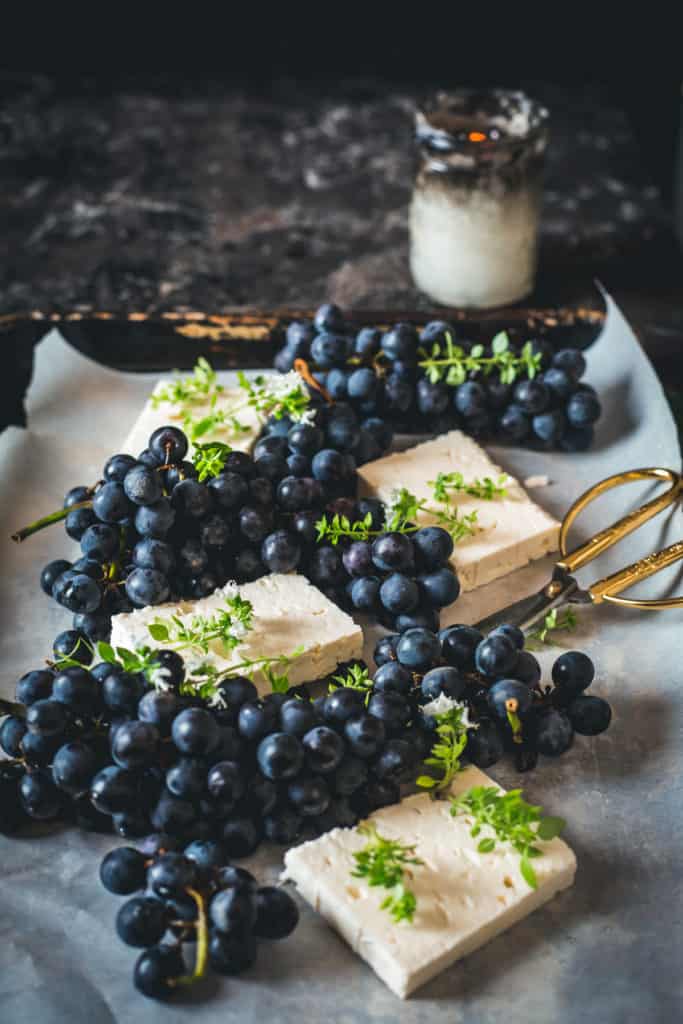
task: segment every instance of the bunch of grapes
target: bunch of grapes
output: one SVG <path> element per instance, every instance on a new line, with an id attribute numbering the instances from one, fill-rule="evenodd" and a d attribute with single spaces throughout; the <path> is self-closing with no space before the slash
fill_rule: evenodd
<path id="1" fill-rule="evenodd" d="M 74 614 L 73 632 L 61 638 L 70 650 L 78 650 L 79 641 L 107 639 L 113 614 L 170 600 L 203 598 L 230 580 L 249 582 L 268 572 L 289 572 L 310 556 L 316 538 L 315 524 L 329 503 L 356 492 L 356 460 L 351 452 L 357 446 L 358 432 L 356 417 L 347 405 L 319 406 L 313 422 L 290 423 L 286 418 L 270 420 L 251 455 L 219 445 L 208 452 L 199 451 L 193 464 L 185 459 L 189 446 L 185 434 L 173 425 L 156 429 L 137 459 L 123 453 L 112 456 L 103 467 L 103 479 L 93 487 L 77 486 L 67 493 L 62 510 L 19 533 L 24 537 L 46 524 L 63 519 L 68 536 L 80 543 L 81 557 L 71 562 L 59 558 L 44 567 L 40 580 L 42 590 Z M 372 455 L 381 454 L 391 442 L 391 431 L 385 431 Z"/>
<path id="2" fill-rule="evenodd" d="M 378 499 L 367 498 L 354 502 L 348 499 L 333 504 L 328 511 L 335 512 L 338 518 L 325 519 L 331 541 L 318 543 L 303 570 L 315 584 L 342 607 L 351 612 L 367 614 L 389 629 L 402 632 L 415 626 L 438 630 L 440 609 L 452 604 L 459 597 L 460 587 L 457 576 L 448 563 L 455 544 L 447 530 L 437 526 L 418 528 L 409 523 L 405 533 L 386 527 L 386 509 Z"/>
<path id="3" fill-rule="evenodd" d="M 131 897 L 122 904 L 116 916 L 116 930 L 120 939 L 128 945 L 142 950 L 134 968 L 133 981 L 138 991 L 149 998 L 166 999 L 181 987 L 194 983 L 204 977 L 209 966 L 218 974 L 230 976 L 241 974 L 256 962 L 260 941 L 285 939 L 295 930 L 299 917 L 296 903 L 283 888 L 270 886 L 259 887 L 253 875 L 245 869 L 230 864 L 221 841 L 211 839 L 195 840 L 184 847 L 169 836 L 153 836 L 139 849 L 130 846 L 116 848 L 106 855 L 100 866 L 100 879 L 105 888 L 112 893 Z M 184 944 L 195 945 L 194 969 L 189 972 L 183 953 Z"/>
<path id="4" fill-rule="evenodd" d="M 255 685 L 242 675 L 219 682 L 211 704 L 183 693 L 184 663 L 177 651 L 157 650 L 145 670 L 136 672 L 110 662 L 31 671 L 18 680 L 15 704 L 0 727 L 0 748 L 14 761 L 2 783 L 6 790 L 7 831 L 27 817 L 44 821 L 68 817 L 86 827 L 112 831 L 127 839 L 157 832 L 183 839 L 219 839 L 228 857 L 247 857 L 264 838 L 290 843 L 308 826 L 319 832 L 338 824 L 351 825 L 375 808 L 399 799 L 399 782 L 410 778 L 420 745 L 402 735 L 413 718 L 409 695 L 367 694 L 367 671 L 360 665 L 350 665 L 337 688 L 314 701 L 304 691 L 258 695 Z M 163 677 L 162 689 L 149 681 Z"/>
<path id="5" fill-rule="evenodd" d="M 405 687 L 408 674 L 420 683 L 418 700 L 424 704 L 444 696 L 452 700 L 465 702 L 476 727 L 468 733 L 466 757 L 483 770 L 496 763 L 506 750 L 514 753 L 518 770 L 525 771 L 535 767 L 539 754 L 550 757 L 559 756 L 571 747 L 575 734 L 596 735 L 607 729 L 611 720 L 611 706 L 602 698 L 584 694 L 594 679 L 594 667 L 590 658 L 581 651 L 567 651 L 556 660 L 552 669 L 553 686 L 542 686 L 540 663 L 529 650 L 525 650 L 525 636 L 519 628 L 508 624 L 499 626 L 486 636 L 473 626 L 455 625 L 435 633 L 423 628 L 413 628 L 401 634 L 387 635 L 378 642 L 374 656 L 379 668 L 375 677 L 398 679 L 400 687 Z"/>
<path id="6" fill-rule="evenodd" d="M 376 418 L 404 433 L 441 433 L 458 428 L 483 441 L 490 438 L 544 450 L 583 451 L 589 449 L 601 408 L 595 389 L 581 380 L 587 366 L 580 350 L 568 348 L 557 351 L 546 341 L 538 338 L 517 347 L 502 333 L 487 345 L 475 344 L 460 336 L 457 327 L 442 321 L 429 322 L 420 333 L 409 323 L 398 323 L 385 333 L 374 327 L 362 327 L 354 337 L 338 306 L 326 305 L 319 308 L 313 323 L 297 321 L 288 325 L 285 345 L 275 358 L 275 369 L 288 371 L 298 358 L 308 362 L 316 379 L 335 400 L 351 404 L 361 415 Z"/>

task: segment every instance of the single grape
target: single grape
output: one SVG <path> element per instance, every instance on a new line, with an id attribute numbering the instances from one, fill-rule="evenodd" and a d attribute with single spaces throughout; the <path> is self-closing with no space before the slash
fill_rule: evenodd
<path id="1" fill-rule="evenodd" d="M 287 796 L 295 811 L 305 818 L 315 817 L 325 812 L 330 803 L 331 795 L 325 780 L 316 776 L 304 776 L 297 777 L 287 785 Z"/>
<path id="2" fill-rule="evenodd" d="M 451 666 L 442 666 L 431 669 L 424 675 L 420 684 L 422 698 L 426 703 L 435 700 L 442 694 L 454 700 L 460 700 L 464 697 L 467 686 L 467 682 L 458 669 Z"/>
<path id="3" fill-rule="evenodd" d="M 125 585 L 126 594 L 137 607 L 160 604 L 167 600 L 170 592 L 168 578 L 158 570 L 146 568 L 136 568 L 127 577 Z"/>
<path id="4" fill-rule="evenodd" d="M 585 653 L 578 651 L 568 651 L 561 655 L 554 663 L 552 669 L 552 679 L 558 691 L 558 695 L 565 703 L 571 701 L 589 687 L 594 679 L 595 671 L 593 663 Z"/>
<path id="5" fill-rule="evenodd" d="M 166 999 L 175 991 L 175 979 L 185 974 L 186 970 L 180 947 L 173 945 L 159 945 L 143 951 L 135 965 L 133 979 L 135 988 L 142 994 L 150 998 L 159 999 Z"/>
<path id="6" fill-rule="evenodd" d="M 396 657 L 401 664 L 412 671 L 425 672 L 438 660 L 440 653 L 440 645 L 437 635 L 426 629 L 415 628 L 408 630 L 401 635 L 396 646 Z"/>
<path id="7" fill-rule="evenodd" d="M 49 596 L 52 596 L 52 592 L 55 582 L 61 575 L 72 567 L 70 562 L 63 559 L 58 559 L 50 562 L 45 566 L 41 572 L 40 579 L 40 585 L 43 592 Z"/>
<path id="8" fill-rule="evenodd" d="M 130 516 L 134 510 L 122 484 L 115 482 L 109 482 L 100 486 L 95 493 L 93 500 L 92 511 L 101 522 L 111 524 L 119 523 Z M 142 471 L 151 472 L 144 467 L 140 467 Z"/>
<path id="9" fill-rule="evenodd" d="M 39 700 L 43 700 L 51 697 L 54 673 L 46 669 L 40 669 L 31 671 L 23 675 L 16 684 L 15 693 L 17 702 L 27 706 L 32 704 Z"/>
<path id="10" fill-rule="evenodd" d="M 575 698 L 568 706 L 567 713 L 575 732 L 584 735 L 593 736 L 605 731 L 610 724 L 612 715 L 611 708 L 608 702 L 599 697 L 582 695 Z"/>
<path id="11" fill-rule="evenodd" d="M 378 754 L 385 742 L 386 731 L 384 723 L 381 719 L 373 715 L 365 713 L 361 713 L 345 722 L 344 732 L 347 742 L 352 753 L 361 758 L 368 759 Z"/>
<path id="12" fill-rule="evenodd" d="M 227 935 L 218 930 L 212 930 L 209 942 L 209 958 L 212 969 L 221 975 L 230 976 L 241 974 L 255 963 L 257 958 L 257 942 L 255 937 L 248 932 L 244 934 Z"/>
<path id="13" fill-rule="evenodd" d="M 19 783 L 19 793 L 24 811 L 29 817 L 39 820 L 49 820 L 57 817 L 61 807 L 61 798 L 49 772 L 43 768 L 38 768 L 24 774 Z"/>
<path id="14" fill-rule="evenodd" d="M 188 450 L 188 439 L 181 430 L 173 426 L 164 426 L 155 430 L 149 438 L 148 446 L 150 451 L 157 457 L 161 464 L 177 463 L 183 460 Z"/>
<path id="15" fill-rule="evenodd" d="M 571 721 L 566 713 L 554 708 L 548 708 L 539 715 L 536 725 L 534 740 L 537 751 L 543 755 L 552 757 L 561 755 L 572 745 L 574 733 Z"/>
<path id="16" fill-rule="evenodd" d="M 70 742 L 60 747 L 54 756 L 52 767 L 52 778 L 57 787 L 73 797 L 80 797 L 89 791 L 93 779 L 98 769 L 98 759 L 95 753 L 89 746 L 82 742 Z"/>
<path id="17" fill-rule="evenodd" d="M 518 656 L 518 650 L 513 641 L 506 635 L 499 633 L 492 633 L 478 644 L 475 653 L 475 664 L 477 671 L 490 678 L 496 678 L 513 672 Z"/>
<path id="18" fill-rule="evenodd" d="M 146 948 L 158 943 L 165 933 L 168 925 L 168 913 L 164 903 L 159 900 L 147 897 L 134 897 L 122 905 L 117 914 L 115 925 L 118 937 L 129 946 Z"/>
<path id="19" fill-rule="evenodd" d="M 132 847 L 119 847 L 109 852 L 102 861 L 100 867 L 100 879 L 103 885 L 108 891 L 120 895 L 126 895 L 145 889 L 147 868 L 145 855 Z"/>
<path id="20" fill-rule="evenodd" d="M 488 719 L 483 719 L 479 721 L 477 729 L 473 729 L 468 732 L 465 753 L 470 762 L 481 769 L 485 770 L 495 764 L 502 758 L 504 751 L 504 744 L 500 731 L 494 722 Z"/>

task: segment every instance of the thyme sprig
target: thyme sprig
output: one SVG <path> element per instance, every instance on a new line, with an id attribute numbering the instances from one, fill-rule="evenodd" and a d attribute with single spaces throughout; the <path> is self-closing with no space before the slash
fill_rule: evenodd
<path id="1" fill-rule="evenodd" d="M 566 824 L 562 818 L 551 816 L 542 816 L 542 808 L 528 803 L 523 799 L 521 788 L 502 793 L 495 787 L 473 787 L 451 801 L 450 813 L 454 816 L 463 813 L 474 819 L 470 833 L 473 838 L 477 837 L 485 827 L 493 832 L 480 840 L 477 848 L 479 853 L 488 853 L 494 849 L 497 841 L 508 842 L 520 856 L 520 873 L 532 890 L 537 888 L 538 880 L 531 861 L 542 855 L 543 851 L 535 844 L 539 840 L 548 841 L 561 833 Z"/>
<path id="2" fill-rule="evenodd" d="M 328 692 L 333 692 L 340 688 L 347 688 L 359 690 L 365 694 L 365 703 L 368 704 L 371 694 L 373 681 L 366 666 L 359 664 L 354 664 L 343 674 L 333 676 L 331 681 L 328 686 Z"/>
<path id="3" fill-rule="evenodd" d="M 319 542 L 326 541 L 335 546 L 345 537 L 353 541 L 365 541 L 373 537 L 378 536 L 385 531 L 372 529 L 372 514 L 368 513 L 364 518 L 353 522 L 346 515 L 334 514 L 330 520 L 324 513 L 315 524 L 317 535 L 316 540 Z"/>
<path id="4" fill-rule="evenodd" d="M 532 650 L 542 648 L 543 645 L 553 645 L 557 643 L 555 637 L 550 635 L 559 632 L 571 632 L 577 628 L 578 620 L 576 613 L 570 608 L 561 609 L 555 608 L 546 614 L 541 624 L 526 633 L 525 647 Z"/>
<path id="5" fill-rule="evenodd" d="M 433 499 L 438 502 L 448 502 L 450 493 L 463 493 L 476 498 L 491 501 L 507 494 L 507 486 L 509 479 L 506 474 L 501 474 L 495 482 L 491 477 L 477 478 L 468 482 L 461 472 L 454 471 L 449 473 L 439 473 L 434 481 L 429 481 L 429 485 L 433 487 Z"/>
<path id="6" fill-rule="evenodd" d="M 194 418 L 191 411 L 187 411 L 183 419 L 183 427 L 189 438 L 193 442 L 209 433 L 219 430 L 227 432 L 232 436 L 239 436 L 250 431 L 250 427 L 239 420 L 233 410 L 217 407 L 218 395 L 213 395 L 210 400 L 210 411 L 199 419 Z"/>
<path id="7" fill-rule="evenodd" d="M 149 683 L 156 686 L 160 689 L 164 689 L 164 669 L 160 667 L 157 657 L 157 650 L 141 644 L 133 651 L 120 646 L 114 647 L 106 641 L 99 641 L 96 646 L 98 655 L 102 661 L 119 666 L 125 672 L 144 675 Z"/>
<path id="8" fill-rule="evenodd" d="M 168 620 L 156 620 L 147 626 L 152 639 L 170 649 L 178 651 L 189 650 L 199 653 L 208 654 L 210 644 L 218 641 L 226 651 L 232 650 L 243 642 L 244 636 L 252 628 L 253 608 L 252 603 L 237 594 L 225 600 L 225 608 L 221 609 L 211 616 L 194 615 L 188 622 L 173 614 Z"/>
<path id="9" fill-rule="evenodd" d="M 532 342 L 525 342 L 518 355 L 511 347 L 508 333 L 502 330 L 491 341 L 492 354 L 485 357 L 485 347 L 477 343 L 468 351 L 454 343 L 450 333 L 445 334 L 445 345 L 435 341 L 429 353 L 424 349 L 419 350 L 423 358 L 418 364 L 424 370 L 429 382 L 434 383 L 442 381 L 451 386 L 457 386 L 465 382 L 469 374 L 478 372 L 487 376 L 494 371 L 498 372 L 501 382 L 509 385 L 524 372 L 529 379 L 535 377 L 541 366 L 541 353 L 534 353 Z"/>
<path id="10" fill-rule="evenodd" d="M 292 663 L 304 653 L 304 646 L 299 646 L 290 653 L 271 656 L 260 656 L 245 659 L 220 670 L 210 662 L 203 663 L 193 669 L 181 685 L 180 690 L 181 694 L 199 697 L 218 706 L 223 706 L 225 702 L 221 694 L 220 685 L 232 677 L 239 675 L 252 679 L 257 672 L 261 672 L 269 683 L 273 692 L 287 692 L 291 685 L 287 671 Z"/>
<path id="11" fill-rule="evenodd" d="M 242 371 L 238 371 L 237 376 L 239 385 L 249 397 L 246 403 L 264 417 L 272 416 L 278 420 L 287 415 L 294 419 L 300 419 L 308 410 L 310 397 L 299 374 L 292 372 L 279 376 L 267 377 L 259 375 L 249 380 Z"/>
<path id="12" fill-rule="evenodd" d="M 448 788 L 453 779 L 462 768 L 460 759 L 466 745 L 468 729 L 473 728 L 474 724 L 468 719 L 468 706 L 443 696 L 422 708 L 424 713 L 435 719 L 438 741 L 433 745 L 430 756 L 423 762 L 437 771 L 437 775 L 420 775 L 416 780 L 416 785 L 421 788 L 431 790 L 435 795 Z"/>
<path id="13" fill-rule="evenodd" d="M 358 827 L 358 833 L 368 837 L 366 845 L 353 855 L 356 865 L 355 870 L 351 871 L 352 877 L 364 878 L 370 887 L 381 887 L 388 890 L 388 894 L 380 905 L 381 909 L 388 910 L 393 920 L 398 923 L 403 920 L 412 922 L 416 910 L 417 902 L 414 892 L 405 885 L 404 876 L 409 865 L 419 866 L 423 864 L 422 860 L 415 856 L 415 845 L 404 844 L 399 840 L 391 840 L 380 835 L 375 824 L 370 821 Z"/>
<path id="14" fill-rule="evenodd" d="M 190 377 L 179 377 L 155 391 L 151 398 L 152 408 L 157 408 L 163 403 L 168 403 L 183 406 L 207 402 L 223 393 L 225 388 L 217 382 L 217 375 L 208 361 L 203 357 L 199 357 Z"/>
<path id="15" fill-rule="evenodd" d="M 416 530 L 415 520 L 419 513 L 429 514 L 443 528 L 449 533 L 455 543 L 476 533 L 478 517 L 476 508 L 468 513 L 462 513 L 446 500 L 435 506 L 419 499 L 405 488 L 400 488 L 394 495 L 389 506 L 386 527 L 387 531 L 406 533 Z"/>
<path id="16" fill-rule="evenodd" d="M 215 441 L 204 444 L 195 444 L 192 459 L 194 466 L 197 471 L 199 483 L 217 476 L 223 471 L 228 455 L 234 450 L 225 443 Z"/>

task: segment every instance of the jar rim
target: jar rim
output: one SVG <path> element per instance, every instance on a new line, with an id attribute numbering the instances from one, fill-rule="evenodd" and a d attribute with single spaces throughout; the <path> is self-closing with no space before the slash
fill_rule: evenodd
<path id="1" fill-rule="evenodd" d="M 549 110 L 539 102 L 520 90 L 463 88 L 451 91 L 439 91 L 426 98 L 417 108 L 415 114 L 415 133 L 417 142 L 430 152 L 446 154 L 456 152 L 474 155 L 478 152 L 529 143 L 546 133 Z"/>

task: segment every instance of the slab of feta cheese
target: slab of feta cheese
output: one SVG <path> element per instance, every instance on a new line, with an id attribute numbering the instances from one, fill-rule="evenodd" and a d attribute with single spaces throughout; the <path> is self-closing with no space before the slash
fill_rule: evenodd
<path id="1" fill-rule="evenodd" d="M 183 416 L 176 405 L 165 401 L 155 405 L 150 397 L 122 445 L 121 451 L 136 456 L 147 447 L 149 437 L 159 426 L 172 425 L 183 426 Z M 261 431 L 262 423 L 257 412 L 250 406 L 240 409 L 238 417 L 240 423 L 247 427 L 246 431 L 238 431 L 225 424 L 202 436 L 201 443 L 219 441 L 228 444 L 234 449 L 249 452 Z M 244 402 L 246 398 L 245 392 L 239 386 L 225 389 L 216 402 L 215 410 L 234 408 Z M 212 411 L 208 403 L 192 403 L 192 418 L 198 420 Z M 155 387 L 152 395 L 160 391 L 168 384 L 168 380 L 160 380 Z"/>
<path id="2" fill-rule="evenodd" d="M 573 882 L 577 862 L 573 851 L 559 838 L 537 844 L 543 853 L 533 861 L 539 887 L 531 889 L 519 872 L 520 857 L 509 844 L 498 841 L 492 853 L 478 853 L 477 844 L 490 831 L 486 826 L 478 838 L 470 837 L 471 820 L 463 813 L 451 817 L 449 800 L 434 800 L 422 793 L 370 815 L 381 836 L 414 846 L 423 865 L 411 867 L 406 884 L 415 894 L 417 903 L 414 921 L 395 923 L 388 912 L 379 908 L 386 890 L 368 887 L 364 878 L 354 878 L 354 856 L 368 841 L 357 829 L 334 829 L 315 840 L 290 849 L 285 856 L 284 878 L 294 881 L 302 896 L 338 931 L 356 953 L 363 958 L 394 993 L 402 998 L 536 909 Z M 469 766 L 455 778 L 451 795 L 458 795 L 475 786 L 497 784 L 477 768 Z"/>
<path id="3" fill-rule="evenodd" d="M 559 525 L 552 517 L 530 499 L 517 481 L 508 475 L 507 495 L 488 500 L 456 493 L 451 501 L 464 514 L 477 511 L 477 533 L 458 541 L 451 560 L 464 591 L 473 590 L 557 549 Z M 495 481 L 504 472 L 473 439 L 458 431 L 452 431 L 437 438 L 361 466 L 358 470 L 361 496 L 375 496 L 390 504 L 394 491 L 404 487 L 422 501 L 433 504 L 433 488 L 430 484 L 440 473 L 461 472 L 466 482 L 489 477 Z M 428 514 L 421 512 L 418 518 L 421 525 L 435 524 L 436 520 Z"/>
<path id="4" fill-rule="evenodd" d="M 363 645 L 362 632 L 350 616 L 342 611 L 301 575 L 271 574 L 256 581 L 236 587 L 230 584 L 201 600 L 151 606 L 112 617 L 111 645 L 132 649 L 138 646 L 164 647 L 152 639 L 147 627 L 152 621 L 163 621 L 176 614 L 185 622 L 198 614 L 209 616 L 224 608 L 227 597 L 237 592 L 253 605 L 253 627 L 238 647 L 227 653 L 218 640 L 212 644 L 208 656 L 198 652 L 180 651 L 189 670 L 208 661 L 221 670 L 244 660 L 289 654 L 302 645 L 304 652 L 293 661 L 287 672 L 292 685 L 314 680 L 333 672 L 339 663 L 361 657 Z M 270 685 L 261 672 L 256 672 L 254 682 L 260 693 L 270 692 Z"/>

